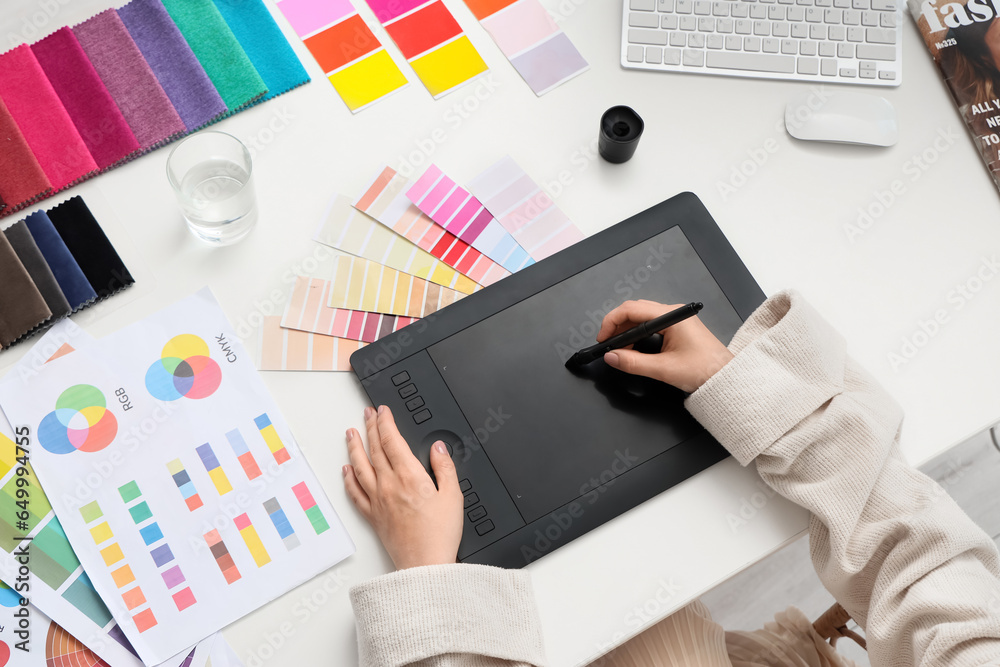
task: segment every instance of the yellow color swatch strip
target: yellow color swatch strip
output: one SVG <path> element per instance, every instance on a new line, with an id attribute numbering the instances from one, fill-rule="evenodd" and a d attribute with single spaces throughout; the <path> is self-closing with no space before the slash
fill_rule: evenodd
<path id="1" fill-rule="evenodd" d="M 355 112 L 407 84 L 405 77 L 389 56 L 385 49 L 381 49 L 373 54 L 329 76 L 330 81 L 352 112 Z"/>
<path id="2" fill-rule="evenodd" d="M 334 284 L 330 298 L 329 307 L 366 311 L 420 318 L 429 315 L 462 298 L 462 293 L 361 258 L 343 256 L 337 258 L 333 272 Z"/>
<path id="3" fill-rule="evenodd" d="M 415 72 L 435 99 L 457 86 L 486 71 L 488 68 L 468 38 L 464 35 L 438 49 L 409 62 Z"/>
<path id="4" fill-rule="evenodd" d="M 208 473 L 219 494 L 223 495 L 233 490 L 233 487 L 221 467 L 218 467 Z"/>
<path id="5" fill-rule="evenodd" d="M 234 518 L 234 522 L 240 533 L 257 566 L 261 567 L 272 561 L 266 549 L 257 532 L 246 513 Z"/>
<path id="6" fill-rule="evenodd" d="M 314 236 L 314 240 L 347 253 L 383 264 L 389 267 L 458 291 L 469 294 L 480 288 L 476 282 L 441 261 L 429 253 L 352 206 L 350 198 L 337 194 L 330 203 L 326 214 Z"/>
<path id="7" fill-rule="evenodd" d="M 113 537 L 113 533 L 108 523 L 103 521 L 102 523 L 91 529 L 90 530 L 95 545 L 99 545 Z"/>

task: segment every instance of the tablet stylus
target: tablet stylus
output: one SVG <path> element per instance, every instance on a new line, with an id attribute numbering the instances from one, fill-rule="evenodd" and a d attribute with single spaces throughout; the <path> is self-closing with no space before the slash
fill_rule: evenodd
<path id="1" fill-rule="evenodd" d="M 570 368 L 589 363 L 603 356 L 606 352 L 632 345 L 651 335 L 691 317 L 697 314 L 704 307 L 701 302 L 692 302 L 651 320 L 640 324 L 605 341 L 576 352 L 566 363 L 566 367 Z"/>

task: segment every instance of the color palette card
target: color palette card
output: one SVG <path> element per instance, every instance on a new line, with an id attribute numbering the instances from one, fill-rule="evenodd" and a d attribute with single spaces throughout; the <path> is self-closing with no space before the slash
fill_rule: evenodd
<path id="1" fill-rule="evenodd" d="M 332 199 L 322 220 L 314 235 L 314 240 L 347 253 L 383 264 L 387 266 L 470 295 L 480 287 L 475 282 L 403 237 L 353 207 L 349 197 L 338 194 Z"/>
<path id="2" fill-rule="evenodd" d="M 19 619 L 14 614 L 20 611 L 20 593 L 16 593 L 0 581 L 0 667 L 110 667 L 109 663 L 100 658 L 75 637 L 49 618 L 32 604 L 25 607 L 30 619 L 30 634 L 27 642 L 16 635 Z M 141 665 L 134 657 L 134 664 Z"/>
<path id="3" fill-rule="evenodd" d="M 525 81 L 539 97 L 587 70 L 589 65 L 564 32 L 560 30 L 548 12 L 538 0 L 464 0 L 470 9 Z"/>
<path id="4" fill-rule="evenodd" d="M 533 259 L 495 219 L 479 200 L 444 174 L 436 165 L 431 165 L 406 193 L 407 197 L 436 223 L 480 251 L 512 273 L 534 263 Z"/>
<path id="5" fill-rule="evenodd" d="M 335 261 L 329 305 L 334 308 L 368 311 L 417 318 L 425 317 L 462 298 L 464 294 L 361 258 L 342 256 Z"/>
<path id="6" fill-rule="evenodd" d="M 281 328 L 281 316 L 270 316 L 264 318 L 259 341 L 258 358 L 258 368 L 262 371 L 350 371 L 350 355 L 368 343 L 291 329 Z"/>
<path id="7" fill-rule="evenodd" d="M 413 322 L 414 318 L 361 311 L 335 308 L 329 306 L 330 296 L 333 286 L 333 282 L 320 279 L 298 276 L 288 303 L 281 319 L 281 327 L 370 343 L 404 327 Z"/>
<path id="8" fill-rule="evenodd" d="M 486 64 L 450 12 L 441 0 L 367 0 L 368 4 L 420 79 L 435 99 L 488 71 Z"/>
<path id="9" fill-rule="evenodd" d="M 67 492 L 50 498 L 64 531 L 96 590 L 145 664 L 159 664 L 342 560 L 355 551 L 353 543 L 304 458 L 278 408 L 211 293 L 204 290 L 132 325 L 50 362 L 29 377 L 10 373 L 0 385 L 0 404 L 14 425 L 27 425 L 33 435 L 32 454 L 43 488 L 76 489 L 82 470 L 106 470 L 100 482 L 81 494 Z M 193 490 L 202 504 L 188 503 Z M 287 539 L 294 532 L 298 545 Z"/>
<path id="10" fill-rule="evenodd" d="M 405 194 L 412 184 L 390 167 L 386 166 L 378 170 L 359 198 L 353 205 L 390 229 L 401 235 L 483 286 L 487 286 L 509 275 L 508 271 L 479 251 L 436 224 L 409 200 Z"/>
<path id="11" fill-rule="evenodd" d="M 475 195 L 534 260 L 541 260 L 583 239 L 584 235 L 555 204 L 551 197 L 534 182 L 513 159 L 507 156 L 489 168 L 469 183 L 469 190 Z"/>
<path id="12" fill-rule="evenodd" d="M 350 0 L 278 0 L 277 6 L 310 52 L 350 110 L 356 112 L 406 86 L 408 82 L 399 68 L 356 10 Z"/>

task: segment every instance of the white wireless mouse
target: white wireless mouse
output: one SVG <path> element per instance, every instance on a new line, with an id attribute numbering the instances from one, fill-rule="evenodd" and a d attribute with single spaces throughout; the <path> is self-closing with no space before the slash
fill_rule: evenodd
<path id="1" fill-rule="evenodd" d="M 810 90 L 787 102 L 785 113 L 785 127 L 792 137 L 801 140 L 847 143 L 881 146 L 892 146 L 898 141 L 898 125 L 895 110 L 889 101 L 879 96 L 855 92 L 818 93 Z"/>

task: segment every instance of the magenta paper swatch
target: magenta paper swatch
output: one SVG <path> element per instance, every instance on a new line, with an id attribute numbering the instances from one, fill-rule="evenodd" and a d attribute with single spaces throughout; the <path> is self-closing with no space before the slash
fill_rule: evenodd
<path id="1" fill-rule="evenodd" d="M 78 181 L 98 170 L 98 166 L 88 150 L 73 122 L 28 45 L 21 45 L 0 56 L 0 95 L 55 191 Z"/>
<path id="2" fill-rule="evenodd" d="M 184 123 L 115 10 L 108 9 L 72 29 L 81 46 L 114 100 L 143 150 L 148 150 L 186 131 Z"/>
<path id="3" fill-rule="evenodd" d="M 33 45 L 32 51 L 77 128 L 87 147 L 100 169 L 107 169 L 140 151 L 140 145 L 114 100 L 70 28 L 64 27 Z"/>

